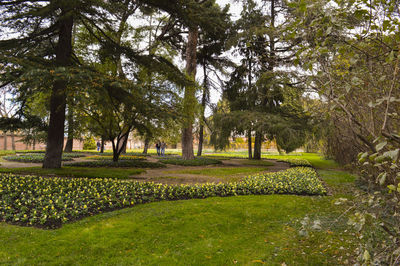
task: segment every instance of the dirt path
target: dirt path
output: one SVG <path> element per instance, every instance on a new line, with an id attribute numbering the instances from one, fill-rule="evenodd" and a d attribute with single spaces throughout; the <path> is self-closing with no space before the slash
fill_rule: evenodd
<path id="1" fill-rule="evenodd" d="M 222 182 L 237 181 L 250 174 L 241 173 L 223 177 L 215 177 L 206 175 L 183 173 L 176 173 L 180 171 L 201 170 L 207 169 L 232 168 L 238 168 L 242 167 L 251 168 L 251 167 L 258 168 L 265 168 L 265 171 L 260 172 L 275 172 L 287 169 L 289 168 L 289 164 L 284 162 L 278 162 L 275 160 L 267 160 L 274 163 L 274 166 L 247 165 L 245 164 L 246 160 L 240 159 L 231 159 L 229 160 L 223 160 L 221 165 L 193 166 L 167 165 L 167 168 L 157 169 L 149 169 L 145 172 L 139 175 L 132 176 L 132 179 L 145 182 L 152 181 L 150 182 L 169 184 L 188 184 L 217 182 Z M 149 161 L 157 162 L 157 160 L 153 158 L 148 158 Z"/>

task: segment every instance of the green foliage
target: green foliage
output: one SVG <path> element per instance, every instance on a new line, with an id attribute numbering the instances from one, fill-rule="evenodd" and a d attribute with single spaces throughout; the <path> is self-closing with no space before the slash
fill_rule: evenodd
<path id="1" fill-rule="evenodd" d="M 96 142 L 94 138 L 92 137 L 88 137 L 90 138 L 85 138 L 83 144 L 83 149 L 86 150 L 93 150 L 97 148 Z"/>
<path id="2" fill-rule="evenodd" d="M 125 168 L 129 167 L 142 168 L 162 168 L 166 166 L 163 164 L 153 162 L 149 162 L 136 159 L 132 160 L 130 159 L 124 160 L 126 159 L 123 159 L 116 162 L 109 160 L 84 161 L 71 163 L 66 164 L 66 166 L 85 167 L 121 167 Z"/>
<path id="3" fill-rule="evenodd" d="M 14 151 L 4 150 L 0 150 L 0 156 L 11 155 L 13 155 L 17 152 Z"/>
<path id="4" fill-rule="evenodd" d="M 214 165 L 223 163 L 219 160 L 210 158 L 198 157 L 194 158 L 196 159 L 189 160 L 185 160 L 181 158 L 175 158 L 161 159 L 160 162 L 166 164 L 170 164 L 188 166 L 193 166 L 210 165 Z"/>
<path id="5" fill-rule="evenodd" d="M 172 186 L 150 183 L 127 182 L 123 181 L 78 178 L 74 179 L 50 178 L 4 174 L 0 175 L 0 216 L 2 221 L 23 225 L 40 226 L 51 228 L 57 227 L 66 222 L 110 210 L 132 206 L 141 203 L 163 200 L 176 200 L 181 199 L 204 198 L 215 196 L 225 196 L 261 194 L 297 194 L 322 195 L 327 192 L 317 176 L 316 172 L 308 168 L 294 168 L 287 171 L 249 177 L 239 183 L 221 184 L 191 185 Z"/>

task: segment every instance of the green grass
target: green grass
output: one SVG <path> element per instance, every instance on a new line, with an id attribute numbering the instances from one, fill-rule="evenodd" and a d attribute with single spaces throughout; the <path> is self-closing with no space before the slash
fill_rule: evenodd
<path id="1" fill-rule="evenodd" d="M 197 265 L 280 265 L 284 262 L 288 265 L 344 265 L 347 259 L 350 265 L 355 263 L 354 251 L 359 245 L 356 235 L 347 224 L 347 217 L 343 213 L 349 207 L 333 204 L 338 197 L 352 197 L 352 192 L 347 189 L 352 186 L 355 177 L 343 171 L 329 170 L 338 166 L 317 156 L 307 154 L 299 157 L 309 160 L 316 168 L 325 169 L 318 171 L 325 183 L 337 190 L 342 189 L 340 195 L 335 193 L 331 196 L 306 196 L 284 195 L 251 196 L 199 199 L 171 202 L 167 201 L 151 203 L 89 217 L 56 230 L 46 230 L 16 226 L 0 223 L 0 264 L 14 264 L 27 265 L 48 264 L 57 265 L 61 264 L 102 265 Z M 322 230 L 309 230 L 307 236 L 300 236 L 299 231 L 302 227 L 301 222 L 307 216 L 312 221 L 321 220 Z"/>
<path id="2" fill-rule="evenodd" d="M 319 232 L 314 232 L 308 237 L 298 236 L 299 222 L 307 215 L 313 215 L 326 222 L 333 220 L 332 215 L 339 216 L 339 209 L 332 209 L 329 198 L 280 195 L 269 196 L 252 196 L 169 202 L 161 202 L 153 203 L 91 217 L 52 231 L 0 224 L 0 264 L 76 264 L 93 265 L 99 262 L 104 265 L 142 265 L 211 265 L 250 264 L 260 261 L 268 265 L 280 265 L 284 262 L 289 265 L 302 265 L 341 264 L 349 251 L 355 248 L 356 243 L 352 242 L 353 234 L 344 232 L 345 225 L 343 221 Z M 341 245 L 345 250 L 338 249 Z"/>
<path id="3" fill-rule="evenodd" d="M 79 167 L 75 167 L 65 166 L 59 169 L 44 169 L 40 167 L 9 168 L 0 168 L 0 173 L 28 174 L 34 175 L 51 176 L 76 177 L 101 178 L 107 178 L 126 179 L 130 178 L 130 176 L 139 174 L 145 171 L 142 169 L 116 168 L 107 168 Z"/>
<path id="4" fill-rule="evenodd" d="M 207 176 L 218 177 L 228 177 L 234 175 L 243 174 L 241 175 L 246 175 L 267 171 L 268 169 L 264 167 L 230 167 L 218 168 L 196 169 L 178 170 L 164 171 L 164 173 L 183 174 L 203 175 Z"/>
<path id="5" fill-rule="evenodd" d="M 279 155 L 264 155 L 262 156 L 263 158 L 280 160 L 278 159 L 304 159 L 309 161 L 315 168 L 320 169 L 333 169 L 339 167 L 339 166 L 336 162 L 332 160 L 328 160 L 324 159 L 321 155 L 313 153 L 301 153 L 303 154 L 299 154 Z"/>

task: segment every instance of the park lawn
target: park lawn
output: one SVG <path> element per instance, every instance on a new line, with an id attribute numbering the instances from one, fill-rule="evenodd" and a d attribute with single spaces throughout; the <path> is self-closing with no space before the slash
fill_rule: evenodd
<path id="1" fill-rule="evenodd" d="M 141 173 L 146 170 L 134 168 L 123 168 L 101 167 L 96 168 L 90 167 L 80 167 L 64 166 L 59 169 L 45 169 L 41 167 L 35 167 L 13 168 L 0 168 L 0 173 L 8 173 L 33 175 L 48 176 L 74 177 L 102 178 L 129 179 L 132 175 L 136 175 Z"/>
<path id="2" fill-rule="evenodd" d="M 274 159 L 278 160 L 283 159 L 304 159 L 310 162 L 315 168 L 320 169 L 334 169 L 339 167 L 339 166 L 335 161 L 331 160 L 327 160 L 322 158 L 321 155 L 314 153 L 303 153 L 299 154 L 297 153 L 293 153 L 295 154 L 281 155 L 262 155 L 262 158 L 270 159 Z"/>
<path id="3" fill-rule="evenodd" d="M 358 246 L 354 232 L 347 224 L 347 215 L 342 215 L 348 206 L 335 204 L 336 200 L 344 197 L 351 198 L 352 193 L 347 189 L 353 186 L 354 176 L 342 171 L 324 170 L 318 173 L 327 185 L 334 188 L 331 196 L 308 196 L 282 195 L 219 197 L 189 200 L 155 202 L 89 217 L 73 223 L 67 224 L 56 230 L 47 230 L 24 227 L 0 223 L 0 264 L 34 264 L 129 265 L 133 264 L 172 265 L 200 265 L 253 264 L 280 265 L 284 262 L 288 265 L 323 265 L 327 264 L 340 265 L 347 262 L 355 263 L 354 251 Z M 321 230 L 311 229 L 311 224 L 320 220 Z M 305 226 L 300 223 L 306 219 L 310 221 Z M 320 157 L 316 165 L 324 165 Z"/>

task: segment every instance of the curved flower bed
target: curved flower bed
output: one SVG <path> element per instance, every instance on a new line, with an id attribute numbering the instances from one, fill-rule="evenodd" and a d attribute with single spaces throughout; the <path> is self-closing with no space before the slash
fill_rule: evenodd
<path id="1" fill-rule="evenodd" d="M 122 160 L 145 160 L 146 158 L 144 156 L 130 155 L 120 155 L 119 159 Z M 96 155 L 94 156 L 90 156 L 86 157 L 86 159 L 97 160 L 112 160 L 113 158 L 113 156 L 111 155 L 106 155 L 104 156 L 100 155 Z"/>
<path id="2" fill-rule="evenodd" d="M 10 161 L 20 162 L 33 163 L 42 163 L 44 160 L 44 154 L 25 154 L 23 155 L 19 155 L 7 156 L 1 157 L 4 159 Z M 68 156 L 63 155 L 62 160 L 63 161 L 72 161 L 74 157 Z"/>
<path id="3" fill-rule="evenodd" d="M 127 160 L 123 159 L 116 162 L 109 160 L 105 160 L 87 161 L 77 162 L 65 164 L 67 166 L 88 167 L 126 167 L 147 168 L 161 168 L 166 167 L 165 165 L 155 162 L 151 162 L 143 161 L 139 159 L 131 160 Z"/>
<path id="4" fill-rule="evenodd" d="M 68 178 L 47 178 L 32 176 L 22 176 L 7 174 L 0 174 L 0 221 L 23 225 L 56 228 L 69 221 L 103 212 L 131 206 L 136 204 L 164 200 L 175 200 L 201 198 L 216 196 L 281 194 L 324 195 L 326 191 L 314 170 L 310 168 L 292 168 L 284 171 L 247 177 L 243 181 L 224 184 L 182 185 L 176 186 L 151 183 L 143 183 L 108 179 Z"/>
<path id="5" fill-rule="evenodd" d="M 291 159 L 282 159 L 276 160 L 282 162 L 286 162 L 290 164 L 291 167 L 297 167 L 301 166 L 306 167 L 313 167 L 311 163 L 307 160 L 303 159 L 298 159 L 295 158 Z"/>

